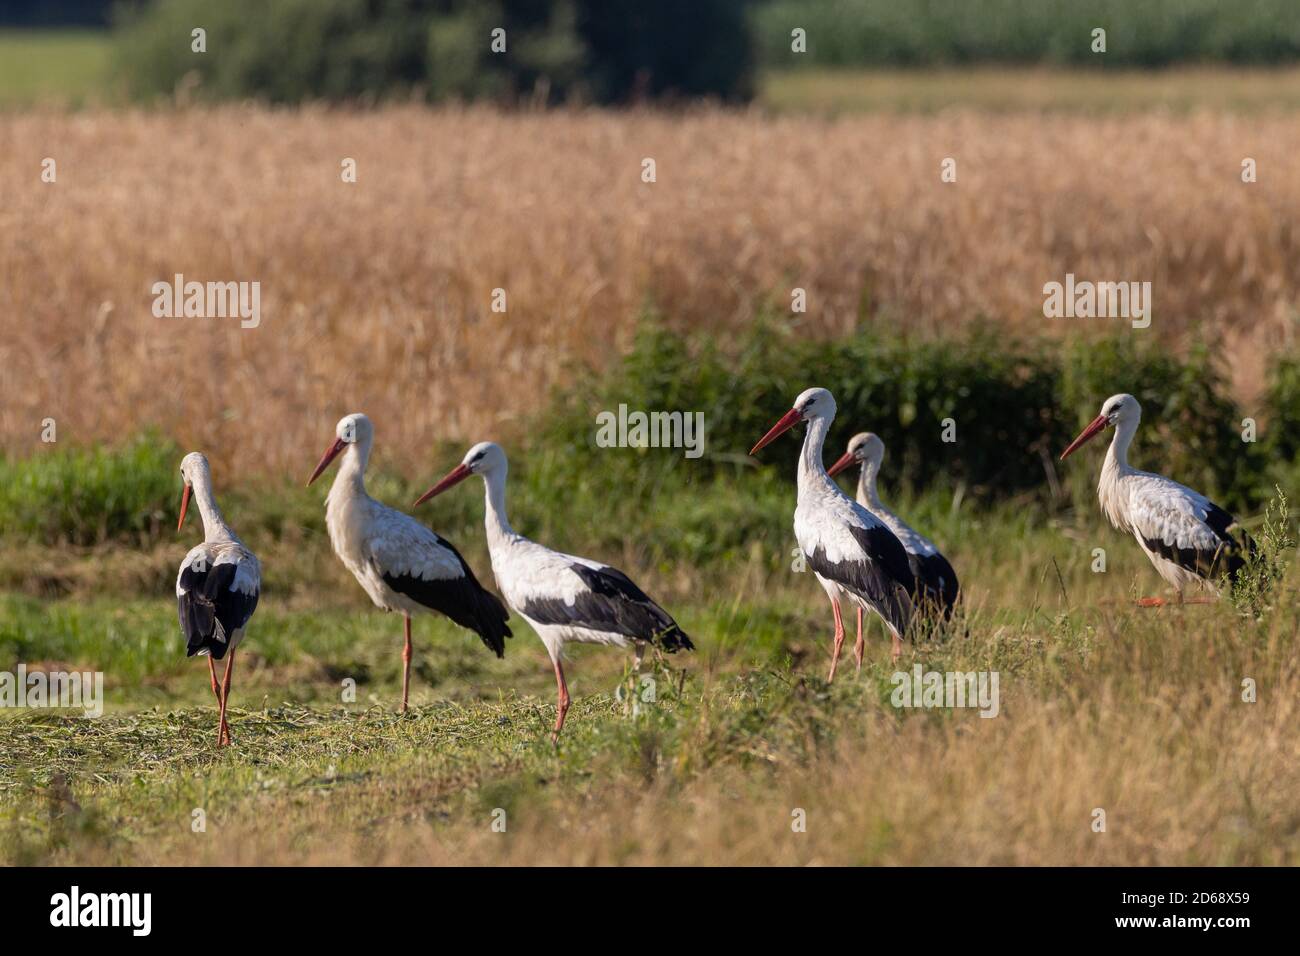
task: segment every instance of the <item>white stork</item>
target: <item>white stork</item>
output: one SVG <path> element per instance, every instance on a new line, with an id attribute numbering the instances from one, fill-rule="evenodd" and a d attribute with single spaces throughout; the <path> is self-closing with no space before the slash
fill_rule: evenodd
<path id="1" fill-rule="evenodd" d="M 459 465 L 414 502 L 417 506 L 474 474 L 483 476 L 485 487 L 485 527 L 493 571 L 499 588 L 508 603 L 539 635 L 553 664 L 557 685 L 557 717 L 551 740 L 557 743 L 570 703 L 561 657 L 566 642 L 603 644 L 620 647 L 635 646 L 635 666 L 639 669 L 647 642 L 669 653 L 693 649 L 693 644 L 670 615 L 619 570 L 599 562 L 554 551 L 513 531 L 505 511 L 505 489 L 508 467 L 505 452 L 494 442 L 482 442 L 472 447 Z"/>
<path id="2" fill-rule="evenodd" d="M 1234 582 L 1248 555 L 1255 552 L 1255 543 L 1236 523 L 1234 517 L 1200 494 L 1166 477 L 1132 468 L 1126 455 L 1141 418 L 1141 406 L 1131 394 L 1117 394 L 1104 401 L 1101 412 L 1060 455 L 1063 460 L 1110 425 L 1116 429 L 1103 464 L 1097 492 L 1103 512 L 1117 530 L 1132 533 L 1158 572 L 1176 590 L 1179 603 L 1183 603 L 1186 586 L 1194 583 L 1217 593 L 1216 580 L 1225 577 Z M 1140 606 L 1160 606 L 1166 602 L 1161 598 L 1142 598 Z"/>
<path id="3" fill-rule="evenodd" d="M 196 502 L 204 529 L 204 542 L 190 550 L 180 566 L 176 584 L 179 622 L 187 643 L 187 657 L 199 655 L 208 657 L 211 688 L 219 704 L 218 748 L 231 743 L 226 714 L 236 649 L 257 606 L 260 590 L 260 566 L 257 558 L 246 548 L 223 518 L 213 495 L 209 464 L 204 455 L 194 451 L 183 458 L 180 469 L 184 484 L 177 529 L 181 531 L 192 494 Z M 223 682 L 219 689 L 214 660 L 226 659 Z"/>
<path id="4" fill-rule="evenodd" d="M 950 618 L 959 594 L 958 578 L 950 563 L 931 541 L 916 531 L 881 502 L 877 488 L 877 479 L 885 452 L 884 442 L 874 433 L 864 432 L 856 435 L 849 441 L 846 452 L 827 471 L 832 478 L 853 464 L 860 465 L 856 496 L 857 502 L 888 526 L 904 547 L 917 585 L 912 601 L 916 609 L 946 621 Z M 860 669 L 862 656 L 863 638 L 860 628 L 854 653 Z"/>
<path id="5" fill-rule="evenodd" d="M 341 453 L 343 457 L 327 499 L 326 522 L 333 550 L 379 608 L 404 614 L 403 678 L 401 712 L 407 712 L 412 645 L 411 614 L 434 610 L 478 634 L 487 648 L 503 658 L 506 638 L 511 636 L 507 612 L 498 599 L 480 585 L 471 569 L 453 545 L 411 517 L 379 503 L 366 493 L 364 475 L 373 443 L 374 429 L 367 415 L 354 412 L 338 421 L 335 440 L 327 449 L 306 484 L 310 485 Z"/>
<path id="6" fill-rule="evenodd" d="M 832 603 L 835 625 L 829 680 L 833 681 L 845 634 L 839 603 L 843 597 L 856 607 L 860 632 L 863 609 L 879 614 L 892 638 L 892 658 L 895 662 L 901 654 L 901 639 L 911 619 L 914 578 L 905 549 L 889 527 L 861 505 L 846 496 L 827 473 L 823 463 L 823 444 L 837 409 L 832 394 L 824 388 L 812 388 L 800 393 L 793 406 L 751 450 L 751 456 L 802 420 L 809 422 L 797 470 L 797 505 L 794 517 L 795 536 L 805 557 Z"/>

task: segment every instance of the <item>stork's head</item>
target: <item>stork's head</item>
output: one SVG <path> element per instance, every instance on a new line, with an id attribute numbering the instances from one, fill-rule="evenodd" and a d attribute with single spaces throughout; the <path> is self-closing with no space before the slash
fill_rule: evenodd
<path id="1" fill-rule="evenodd" d="M 753 455 L 783 433 L 801 421 L 810 421 L 816 419 L 832 420 L 837 409 L 834 398 L 827 389 L 814 387 L 806 390 L 797 397 L 793 406 L 768 432 L 751 450 L 750 454 Z"/>
<path id="2" fill-rule="evenodd" d="M 871 463 L 878 467 L 883 459 L 885 448 L 883 442 L 875 433 L 863 432 L 852 437 L 845 453 L 828 470 L 828 475 L 833 476 L 854 464 L 861 465 Z"/>
<path id="3" fill-rule="evenodd" d="M 477 474 L 485 477 L 499 473 L 503 475 L 507 467 L 507 459 L 502 447 L 491 441 L 477 443 L 467 453 L 460 464 L 453 469 L 414 502 L 415 507 L 471 476 Z"/>
<path id="4" fill-rule="evenodd" d="M 178 520 L 177 530 L 181 531 L 186 515 L 194 482 L 204 480 L 210 473 L 208 461 L 204 455 L 198 452 L 191 452 L 183 458 L 180 467 L 180 471 L 184 484 Z"/>
<path id="5" fill-rule="evenodd" d="M 1060 460 L 1064 460 L 1075 451 L 1106 428 L 1112 426 L 1118 427 L 1123 426 L 1136 427 L 1141 415 L 1141 406 L 1131 394 L 1121 393 L 1110 397 L 1103 404 L 1099 415 L 1092 420 L 1060 456 Z"/>
<path id="6" fill-rule="evenodd" d="M 373 439 L 373 426 L 369 418 L 364 413 L 352 413 L 341 418 L 336 426 L 335 439 L 326 450 L 306 484 L 311 485 L 329 465 L 350 445 L 355 445 L 368 450 Z"/>

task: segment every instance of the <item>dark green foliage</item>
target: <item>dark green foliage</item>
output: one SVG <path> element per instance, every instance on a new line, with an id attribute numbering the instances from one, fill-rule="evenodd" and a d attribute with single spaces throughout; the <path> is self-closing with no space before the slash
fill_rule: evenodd
<path id="1" fill-rule="evenodd" d="M 1067 484 L 1083 502 L 1097 478 L 1086 454 L 1063 466 L 1055 460 L 1080 427 L 1096 415 L 1105 397 L 1131 390 L 1144 405 L 1144 424 L 1132 457 L 1137 466 L 1162 471 L 1218 497 L 1228 508 L 1248 503 L 1259 489 L 1262 462 L 1237 431 L 1238 415 L 1205 349 L 1184 359 L 1122 339 L 1089 344 L 1062 353 L 1043 345 L 1008 346 L 1005 335 L 981 329 L 951 340 L 918 342 L 868 333 L 832 342 L 808 341 L 770 321 L 724 350 L 712 342 L 697 345 L 664 330 L 648 329 L 623 364 L 590 393 L 568 395 L 546 438 L 554 444 L 594 448 L 596 413 L 626 403 L 630 409 L 702 411 L 706 419 L 706 456 L 698 462 L 649 450 L 629 449 L 603 454 L 602 471 L 655 466 L 675 473 L 674 482 L 689 482 L 748 469 L 747 451 L 804 389 L 818 384 L 833 391 L 839 409 L 826 452 L 828 464 L 858 431 L 876 431 L 886 443 L 888 486 L 962 493 L 984 500 L 1028 493 L 1045 499 L 1057 476 L 1081 475 Z M 793 480 L 795 437 L 762 452 L 762 464 Z M 944 442 L 944 419 L 953 419 L 956 442 Z"/>
<path id="2" fill-rule="evenodd" d="M 1070 63 L 1075 65 L 1153 67 L 1196 61 L 1224 61 L 1236 63 L 1275 63 L 1293 60 L 1300 54 L 1300 23 L 1290 0 L 1142 0 L 891 0 L 777 0 L 755 6 L 754 19 L 761 57 L 768 66 L 783 67 L 961 65 L 986 62 L 1019 63 Z M 791 33 L 796 26 L 807 31 L 807 54 L 791 54 Z M 1092 31 L 1099 26 L 1107 31 L 1105 54 L 1092 52 Z"/>
<path id="3" fill-rule="evenodd" d="M 1269 415 L 1260 437 L 1265 442 L 1272 459 L 1294 463 L 1300 453 L 1300 358 L 1287 356 L 1277 361 L 1273 366 L 1265 398 L 1265 402 Z"/>
<path id="4" fill-rule="evenodd" d="M 123 8 L 117 36 L 117 61 L 133 92 L 140 96 L 169 95 L 179 87 L 196 84 L 197 94 L 212 98 L 258 97 L 277 102 L 358 97 L 375 92 L 398 94 L 424 82 L 428 13 L 414 0 L 237 0 L 213 4 L 200 0 L 162 0 L 141 8 Z M 200 27 L 206 31 L 206 53 L 192 52 L 191 31 Z"/>
<path id="5" fill-rule="evenodd" d="M 752 90 L 752 48 L 744 7 L 740 0 L 678 0 L 650 5 L 626 0 L 366 0 L 222 0 L 158 0 L 150 5 L 121 7 L 118 37 L 118 65 L 137 97 L 167 96 L 183 86 L 206 98 L 260 98 L 276 102 L 370 99 L 421 93 L 431 98 L 572 99 L 617 103 L 647 98 L 707 95 L 728 99 L 745 99 Z M 190 34 L 196 26 L 207 30 L 207 53 L 192 53 Z M 493 30 L 505 29 L 505 52 L 492 50 Z"/>
<path id="6" fill-rule="evenodd" d="M 728 99 L 746 99 L 752 94 L 753 46 L 744 4 L 741 0 L 659 0 L 653 4 L 639 0 L 595 0 L 580 4 L 579 27 L 586 46 L 592 52 L 585 77 L 597 102 L 627 102 L 646 98 L 712 96 Z"/>

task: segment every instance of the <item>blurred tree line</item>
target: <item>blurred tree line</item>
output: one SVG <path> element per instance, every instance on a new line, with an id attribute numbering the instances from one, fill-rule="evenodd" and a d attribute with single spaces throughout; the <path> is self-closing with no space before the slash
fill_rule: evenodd
<path id="1" fill-rule="evenodd" d="M 981 63 L 1056 63 L 1153 67 L 1200 61 L 1264 64 L 1300 59 L 1300 25 L 1296 0 L 873 0 L 218 0 L 3 0 L 0 26 L 95 27 L 115 23 L 120 71 L 138 97 L 169 95 L 182 83 L 209 97 L 259 97 L 282 102 L 420 94 L 432 98 L 532 98 L 613 103 L 706 96 L 733 101 L 752 95 L 756 62 L 766 67 L 948 66 Z M 208 31 L 207 54 L 191 53 L 188 36 L 196 26 Z M 492 30 L 505 29 L 505 52 L 492 51 Z M 1106 30 L 1105 54 L 1093 50 L 1096 28 Z"/>
<path id="2" fill-rule="evenodd" d="M 0 26 L 115 26 L 118 68 L 129 89 L 142 98 L 171 95 L 180 86 L 212 99 L 256 97 L 279 102 L 421 95 L 430 98 L 575 101 L 612 104 L 705 96 L 739 102 L 753 95 L 756 64 L 768 68 L 895 66 L 931 67 L 991 63 L 1157 66 L 1207 61 L 1253 64 L 1283 63 L 1300 59 L 1300 25 L 1296 0 L 892 0 L 58 0 L 2 0 Z M 207 31 L 207 53 L 191 52 L 190 33 L 198 26 Z M 1106 30 L 1106 53 L 1094 52 L 1094 29 Z"/>
<path id="3" fill-rule="evenodd" d="M 83 28 L 102 28 L 110 23 L 114 0 L 11 0 L 4 0 L 0 5 L 0 26 L 26 28 L 76 27 Z"/>
<path id="4" fill-rule="evenodd" d="M 1294 0 L 977 0 L 765 0 L 754 5 L 753 24 L 763 65 L 787 67 L 956 66 L 987 63 L 1154 67 L 1202 61 L 1270 65 L 1300 58 L 1300 5 Z M 791 31 L 805 30 L 806 53 L 791 53 Z M 1105 29 L 1105 53 L 1094 51 L 1094 29 Z"/>
<path id="5" fill-rule="evenodd" d="M 210 98 L 257 97 L 279 102 L 425 95 L 432 99 L 480 98 L 617 103 L 709 96 L 728 101 L 747 99 L 752 93 L 754 48 L 743 0 L 404 0 L 157 0 L 122 3 L 116 11 L 118 68 L 137 97 L 169 95 L 182 84 Z M 206 31 L 206 53 L 191 50 L 191 31 L 200 26 Z"/>

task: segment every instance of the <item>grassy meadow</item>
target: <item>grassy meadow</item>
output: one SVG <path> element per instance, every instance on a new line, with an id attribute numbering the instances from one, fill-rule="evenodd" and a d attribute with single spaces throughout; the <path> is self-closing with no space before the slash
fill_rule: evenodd
<path id="1" fill-rule="evenodd" d="M 1133 391 L 1146 411 L 1132 459 L 1211 492 L 1260 537 L 1275 486 L 1297 498 L 1300 357 L 1295 341 L 1300 73 L 1187 67 L 1167 73 L 998 67 L 973 70 L 765 70 L 752 108 L 498 110 L 482 106 L 196 106 L 184 92 L 147 110 L 115 100 L 103 37 L 31 38 L 0 37 L 0 670 L 103 670 L 105 716 L 0 708 L 0 863 L 1300 864 L 1300 683 L 1294 571 L 1262 602 L 1135 608 L 1163 585 L 1133 542 L 1103 524 L 1094 496 L 1101 442 L 1059 466 L 1054 457 L 1111 392 Z M 479 439 L 498 439 L 511 455 L 510 515 L 521 533 L 620 566 L 672 611 L 699 649 L 648 664 L 649 686 L 616 650 L 576 647 L 568 672 L 574 702 L 559 748 L 550 746 L 555 684 L 541 643 L 518 618 L 503 661 L 442 618 L 416 619 L 411 713 L 399 716 L 401 619 L 375 610 L 331 552 L 323 521 L 325 483 L 302 487 L 343 413 L 365 410 L 378 428 L 368 487 L 380 500 L 404 508 Z M 747 450 L 808 384 L 831 386 L 841 407 L 828 453 L 865 428 L 887 440 L 882 495 L 948 554 L 964 583 L 964 609 L 947 640 L 909 643 L 896 669 L 879 623 L 869 623 L 865 663 L 826 683 L 832 619 L 820 587 L 794 564 L 794 436 L 749 459 Z M 173 594 L 177 565 L 201 532 L 175 529 L 181 455 L 207 452 L 224 513 L 264 563 L 264 587 L 231 691 L 233 748 L 216 749 L 216 714 L 203 662 L 184 659 Z M 1077 277 L 1153 282 L 1153 324 L 1043 318 L 1043 284 Z M 151 287 L 175 276 L 261 282 L 261 324 L 154 317 Z M 703 412 L 706 453 L 594 446 L 595 414 L 618 406 Z M 893 707 L 893 673 L 923 670 L 998 672 L 1000 713 Z M 418 510 L 489 581 L 480 489 L 474 482 Z M 940 182 L 944 158 L 957 159 L 957 182 Z M 1243 158 L 1257 160 L 1258 182 L 1242 183 Z M 1242 442 L 1243 419 L 1259 423 L 1258 442 Z"/>
<path id="2" fill-rule="evenodd" d="M 1293 583 L 1277 596 L 1277 611 L 1257 620 L 1222 604 L 1138 610 L 1127 599 L 1152 586 L 1152 572 L 1112 535 L 1078 541 L 1069 529 L 1042 526 L 1022 535 L 1010 515 L 969 522 L 949 547 L 967 582 L 968 612 L 956 639 L 907 649 L 898 668 L 1000 672 L 1000 713 L 990 720 L 969 711 L 895 709 L 885 637 L 872 627 L 861 674 L 848 665 L 834 685 L 824 683 L 830 622 L 814 582 L 761 561 L 732 576 L 727 590 L 681 589 L 653 580 L 701 650 L 654 668 L 655 699 L 630 715 L 614 691 L 626 683 L 628 662 L 615 653 L 579 649 L 570 668 L 575 703 L 560 748 L 549 745 L 553 685 L 540 643 L 520 627 L 501 662 L 444 622 L 418 621 L 413 710 L 404 719 L 393 712 L 400 683 L 398 619 L 365 609 L 340 579 L 331 599 L 305 604 L 268 588 L 232 691 L 234 749 L 214 750 L 215 717 L 201 663 L 181 659 L 167 595 L 51 601 L 12 596 L 0 603 L 0 648 L 26 636 L 29 662 L 40 652 L 106 668 L 111 710 L 97 721 L 33 710 L 0 717 L 7 759 L 0 775 L 0 850 L 7 862 L 178 863 L 492 863 L 1155 864 L 1296 863 L 1297 701 Z M 1092 574 L 1081 545 L 1114 546 L 1107 574 Z M 342 703 L 341 680 L 351 675 L 359 684 L 355 703 Z M 1089 829 L 1097 807 L 1107 810 L 1107 833 Z M 1259 686 L 1258 703 L 1241 701 L 1246 677 Z M 807 832 L 790 830 L 795 808 L 806 811 Z M 195 809 L 206 814 L 206 831 L 191 829 Z M 505 810 L 506 833 L 492 829 Z"/>
<path id="3" fill-rule="evenodd" d="M 215 750 L 215 713 L 202 662 L 183 658 L 171 591 L 176 564 L 197 533 L 172 527 L 177 487 L 166 475 L 180 451 L 158 436 L 90 454 L 66 452 L 0 462 L 5 488 L 37 487 L 55 504 L 80 476 L 103 482 L 90 501 L 57 510 L 84 537 L 51 548 L 51 529 L 7 535 L 0 556 L 0 658 L 36 669 L 102 669 L 107 713 L 96 721 L 49 710 L 0 712 L 0 858 L 9 863 L 290 863 L 1203 864 L 1296 862 L 1297 673 L 1294 578 L 1288 578 L 1253 612 L 1227 602 L 1145 610 L 1132 604 L 1161 585 L 1135 546 L 1101 524 L 1088 497 L 1101 451 L 1081 455 L 1054 497 L 1036 490 L 1002 501 L 945 486 L 889 482 L 887 497 L 942 544 L 963 577 L 965 608 L 949 639 L 910 644 L 896 668 L 880 625 L 869 622 L 862 672 L 847 658 L 835 685 L 825 684 L 831 621 L 818 585 L 793 563 L 788 465 L 797 440 L 778 442 L 762 467 L 721 464 L 709 479 L 652 451 L 583 448 L 559 400 L 520 442 L 511 500 L 516 526 L 556 545 L 616 560 L 671 609 L 699 648 L 652 663 L 653 700 L 625 703 L 646 691 L 619 652 L 577 647 L 568 670 L 575 703 L 558 750 L 549 745 L 555 687 L 541 643 L 519 621 L 502 662 L 443 619 L 417 618 L 411 713 L 399 717 L 400 618 L 375 611 L 330 552 L 320 510 L 325 489 L 217 479 L 226 512 L 265 563 L 264 597 L 240 656 L 232 698 L 234 749 Z M 973 710 L 900 710 L 891 704 L 894 672 L 997 671 L 1001 685 L 998 716 L 984 720 Z M 419 512 L 486 574 L 479 489 L 470 487 Z M 402 506 L 459 454 L 410 474 L 379 448 L 369 488 L 382 499 Z M 641 345 L 595 391 L 626 380 L 645 359 Z M 0 499 L 0 526 L 9 527 L 27 506 Z M 1094 809 L 1107 811 L 1107 833 L 1092 832 Z M 703 391 L 686 373 L 667 367 L 674 382 Z M 1257 702 L 1242 700 L 1245 680 L 1255 682 Z M 799 809 L 808 827 L 790 830 Z"/>

